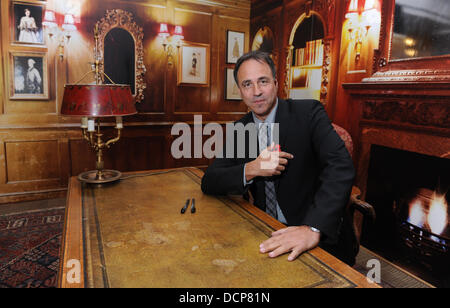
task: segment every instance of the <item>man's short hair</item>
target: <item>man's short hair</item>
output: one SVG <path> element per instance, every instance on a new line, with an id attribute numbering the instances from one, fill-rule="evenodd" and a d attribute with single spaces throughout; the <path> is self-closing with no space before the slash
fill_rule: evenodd
<path id="1" fill-rule="evenodd" d="M 275 65 L 269 53 L 257 50 L 258 51 L 252 51 L 247 53 L 243 55 L 238 59 L 233 72 L 236 83 L 239 86 L 237 75 L 238 75 L 238 71 L 241 65 L 246 61 L 252 59 L 257 61 L 260 62 L 268 64 L 272 72 L 273 78 L 276 79 L 276 70 Z"/>

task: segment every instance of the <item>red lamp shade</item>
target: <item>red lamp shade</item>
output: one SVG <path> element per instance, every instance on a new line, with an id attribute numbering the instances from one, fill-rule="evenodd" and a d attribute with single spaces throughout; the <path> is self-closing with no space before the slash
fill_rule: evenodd
<path id="1" fill-rule="evenodd" d="M 364 11 L 367 11 L 372 9 L 376 9 L 376 0 L 366 0 L 364 6 Z"/>
<path id="2" fill-rule="evenodd" d="M 55 14 L 55 12 L 51 10 L 46 10 L 45 13 L 44 17 L 44 21 L 41 23 L 45 26 L 50 28 L 55 27 L 57 26 Z"/>
<path id="3" fill-rule="evenodd" d="M 359 5 L 358 0 L 350 0 L 349 3 L 345 17 L 345 18 L 349 19 L 353 18 L 359 14 Z"/>
<path id="4" fill-rule="evenodd" d="M 183 33 L 183 29 L 182 26 L 175 26 L 174 33 L 173 31 L 173 36 L 177 39 L 182 39 L 180 40 L 184 39 Z"/>
<path id="5" fill-rule="evenodd" d="M 67 31 L 73 31 L 77 30 L 76 26 L 75 25 L 74 18 L 72 14 L 65 14 L 64 19 L 64 23 L 62 26 L 63 29 Z"/>
<path id="6" fill-rule="evenodd" d="M 160 24 L 160 29 L 158 34 L 160 37 L 167 38 L 169 36 L 170 36 L 168 29 L 168 28 L 167 24 L 163 23 Z"/>
<path id="7" fill-rule="evenodd" d="M 381 22 L 381 15 L 379 11 L 379 1 L 375 0 L 366 0 L 364 7 L 364 11 L 362 12 L 362 16 L 363 20 L 366 25 L 366 26 L 370 26 L 379 25 Z"/>
<path id="8" fill-rule="evenodd" d="M 95 84 L 91 85 L 65 85 L 61 111 L 61 115 L 96 117 L 123 116 L 135 114 L 137 113 L 129 85 L 98 85 Z"/>

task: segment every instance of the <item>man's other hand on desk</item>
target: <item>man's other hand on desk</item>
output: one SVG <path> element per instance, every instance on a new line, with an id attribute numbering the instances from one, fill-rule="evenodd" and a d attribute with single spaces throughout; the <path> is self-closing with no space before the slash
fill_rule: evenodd
<path id="1" fill-rule="evenodd" d="M 269 257 L 276 257 L 285 253 L 290 252 L 288 259 L 289 261 L 293 261 L 301 254 L 316 247 L 319 243 L 320 239 L 320 233 L 312 231 L 309 226 L 295 226 L 284 228 L 272 233 L 272 237 L 265 241 L 260 246 L 260 253 L 268 253 Z"/>

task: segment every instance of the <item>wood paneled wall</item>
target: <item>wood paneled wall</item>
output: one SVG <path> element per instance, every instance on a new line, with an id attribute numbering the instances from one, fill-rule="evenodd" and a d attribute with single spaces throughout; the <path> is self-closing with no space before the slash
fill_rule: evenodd
<path id="1" fill-rule="evenodd" d="M 208 159 L 174 159 L 170 154 L 171 143 L 175 137 L 170 134 L 172 125 L 177 122 L 193 123 L 193 114 L 201 114 L 204 123 L 212 121 L 222 123 L 239 119 L 247 110 L 245 103 L 238 101 L 228 101 L 224 99 L 224 87 L 226 68 L 232 68 L 233 64 L 226 64 L 226 30 L 245 32 L 245 50 L 249 50 L 250 16 L 250 1 L 217 0 L 213 1 L 193 0 L 185 1 L 165 0 L 144 0 L 128 1 L 122 0 L 22 1 L 26 3 L 44 5 L 61 13 L 70 6 L 75 12 L 79 21 L 77 30 L 65 47 L 64 57 L 61 61 L 57 53 L 57 42 L 48 40 L 43 46 L 14 44 L 11 34 L 11 0 L 1 0 L 1 19 L 0 46 L 2 57 L 0 65 L 0 203 L 64 195 L 68 178 L 83 171 L 94 169 L 95 163 L 94 154 L 82 139 L 77 118 L 64 117 L 59 114 L 64 84 L 77 82 L 89 70 L 93 57 L 94 40 L 93 35 L 94 24 L 103 17 L 108 9 L 121 9 L 133 13 L 135 23 L 143 28 L 144 63 L 146 67 L 144 100 L 137 104 L 138 114 L 124 119 L 125 128 L 122 139 L 106 152 L 105 167 L 122 171 L 142 170 L 188 166 L 203 166 L 208 163 Z M 172 66 L 168 64 L 166 55 L 157 37 L 160 22 L 183 26 L 185 41 L 210 44 L 210 87 L 177 86 L 177 56 Z M 9 59 L 11 52 L 44 52 L 48 60 L 49 100 L 10 100 L 12 66 Z M 115 133 L 111 123 L 106 121 L 103 125 L 106 134 L 111 136 Z"/>

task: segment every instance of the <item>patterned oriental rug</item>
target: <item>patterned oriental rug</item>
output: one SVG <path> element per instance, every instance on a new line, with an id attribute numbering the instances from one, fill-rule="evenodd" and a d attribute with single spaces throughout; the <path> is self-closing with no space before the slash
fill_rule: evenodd
<path id="1" fill-rule="evenodd" d="M 54 288 L 57 284 L 57 276 L 59 268 L 59 250 L 61 241 L 64 219 L 64 208 L 59 208 L 15 214 L 4 215 L 0 216 L 0 288 Z"/>

